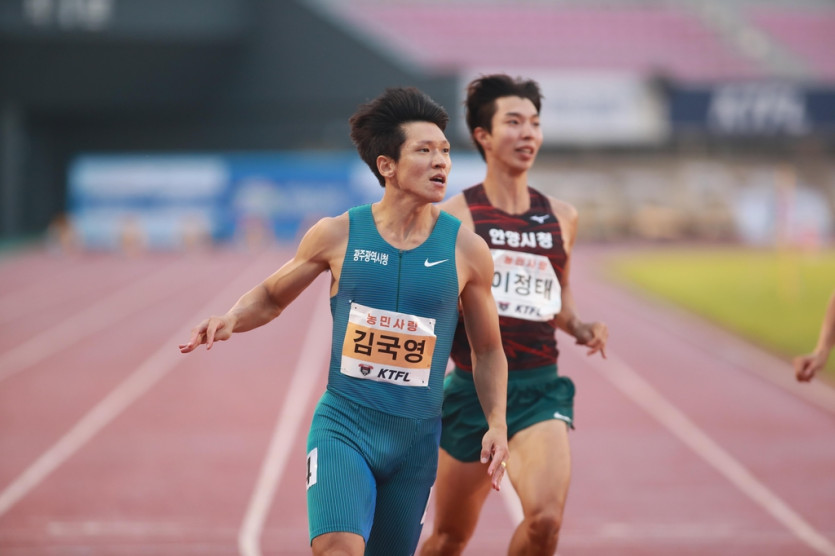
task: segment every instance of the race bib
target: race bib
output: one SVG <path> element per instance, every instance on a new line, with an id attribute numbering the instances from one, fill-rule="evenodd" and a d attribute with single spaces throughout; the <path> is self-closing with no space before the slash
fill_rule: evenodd
<path id="1" fill-rule="evenodd" d="M 429 379 L 436 338 L 434 332 L 435 320 L 402 313 L 371 308 L 356 303 L 352 303 L 343 343 L 340 373 L 356 378 L 413 387 L 427 387 Z"/>
<path id="2" fill-rule="evenodd" d="M 494 268 L 492 290 L 498 309 L 498 315 L 533 321 L 548 321 L 558 314 L 561 308 L 561 287 L 550 261 L 546 256 L 522 252 L 492 249 Z"/>

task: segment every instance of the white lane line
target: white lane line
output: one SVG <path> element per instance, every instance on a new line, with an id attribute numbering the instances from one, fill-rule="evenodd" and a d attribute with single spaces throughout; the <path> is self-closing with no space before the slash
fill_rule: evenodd
<path id="1" fill-rule="evenodd" d="M 653 327 L 660 328 L 700 351 L 708 351 L 715 357 L 748 373 L 753 374 L 778 386 L 830 413 L 835 413 L 835 389 L 825 381 L 815 380 L 808 383 L 800 383 L 795 378 L 790 361 L 782 359 L 753 344 L 733 331 L 729 331 L 703 317 L 676 306 L 671 302 L 656 298 L 644 293 L 639 294 L 638 301 L 622 297 L 628 290 L 610 285 L 602 292 L 598 288 L 592 301 L 599 301 L 602 308 L 616 307 L 632 318 L 639 318 Z M 657 318 L 658 314 L 672 315 L 679 325 L 672 327 L 666 326 L 667 319 Z M 648 304 L 651 310 L 645 309 Z"/>
<path id="2" fill-rule="evenodd" d="M 717 444 L 682 412 L 664 397 L 634 370 L 616 356 L 610 353 L 607 360 L 592 358 L 587 361 L 592 367 L 634 402 L 645 410 L 741 491 L 788 529 L 806 545 L 824 555 L 835 556 L 835 546 L 766 486 L 758 480 L 737 460 Z"/>
<path id="3" fill-rule="evenodd" d="M 85 444 L 182 361 L 183 356 L 177 349 L 177 339 L 161 346 L 132 373 L 86 414 L 78 422 L 7 487 L 0 494 L 0 517 L 72 456 Z M 232 282 L 202 309 L 177 330 L 189 329 L 208 315 L 230 306 L 243 292 L 248 290 L 265 277 L 265 263 L 275 255 L 267 251 L 250 265 Z"/>
<path id="4" fill-rule="evenodd" d="M 115 292 L 69 317 L 0 355 L 0 382 L 36 364 L 54 354 L 75 344 L 83 339 L 103 330 L 129 315 L 147 307 L 150 303 L 170 293 L 169 286 L 175 277 L 182 274 L 187 267 L 184 263 L 173 263 L 145 278 Z"/>
<path id="5" fill-rule="evenodd" d="M 313 317 L 302 346 L 301 356 L 294 371 L 281 413 L 274 429 L 266 457 L 264 460 L 238 536 L 238 547 L 241 556 L 261 556 L 260 540 L 265 522 L 277 488 L 301 425 L 301 420 L 309 403 L 314 387 L 326 369 L 329 357 L 331 323 L 329 303 L 327 291 L 317 292 L 318 300 L 313 309 Z"/>

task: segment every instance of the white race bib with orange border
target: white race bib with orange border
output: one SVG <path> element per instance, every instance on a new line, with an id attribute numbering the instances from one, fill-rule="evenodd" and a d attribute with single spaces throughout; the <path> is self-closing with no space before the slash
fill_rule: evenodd
<path id="1" fill-rule="evenodd" d="M 412 387 L 428 387 L 429 379 L 436 338 L 434 333 L 435 319 L 367 307 L 357 303 L 352 303 L 343 343 L 340 373 L 361 379 Z"/>
<path id="2" fill-rule="evenodd" d="M 500 316 L 536 321 L 548 321 L 555 317 L 561 309 L 561 286 L 549 259 L 543 255 L 507 250 L 491 249 L 494 263 L 492 290 Z"/>

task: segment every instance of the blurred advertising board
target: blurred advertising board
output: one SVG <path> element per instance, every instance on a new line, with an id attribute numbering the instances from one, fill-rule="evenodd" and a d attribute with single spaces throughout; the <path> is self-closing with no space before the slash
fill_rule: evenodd
<path id="1" fill-rule="evenodd" d="M 127 234 L 138 234 L 148 248 L 169 249 L 182 247 L 191 238 L 202 236 L 214 242 L 234 241 L 256 226 L 277 240 L 294 239 L 300 225 L 320 217 L 339 214 L 351 206 L 379 198 L 379 187 L 370 172 L 353 153 L 282 152 L 273 154 L 115 155 L 86 155 L 78 157 L 70 167 L 68 184 L 70 218 L 85 246 L 96 249 L 114 249 L 120 247 Z"/>
<path id="2" fill-rule="evenodd" d="M 338 215 L 353 206 L 380 200 L 383 190 L 370 170 L 354 151 L 328 152 L 304 151 L 284 151 L 274 153 L 198 154 L 185 155 L 147 154 L 112 155 L 92 154 L 79 156 L 71 163 L 68 179 L 68 205 L 70 220 L 85 247 L 92 249 L 114 250 L 139 241 L 149 249 L 180 249 L 196 241 L 217 243 L 246 241 L 254 235 L 267 240 L 291 241 L 319 218 Z M 483 161 L 474 153 L 453 154 L 453 169 L 448 189 L 448 196 L 478 182 L 484 175 Z"/>
<path id="3" fill-rule="evenodd" d="M 749 137 L 801 136 L 818 133 L 835 133 L 835 89 L 809 86 L 791 82 L 754 82 L 727 83 L 706 87 L 673 86 L 670 92 L 670 118 L 674 128 L 679 131 L 696 131 L 719 135 Z"/>

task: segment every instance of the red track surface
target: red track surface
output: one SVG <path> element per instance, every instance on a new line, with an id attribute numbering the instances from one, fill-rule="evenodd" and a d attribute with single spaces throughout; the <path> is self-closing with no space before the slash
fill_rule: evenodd
<path id="1" fill-rule="evenodd" d="M 0 555 L 153 555 L 308 554 L 304 480 L 305 437 L 313 407 L 324 386 L 331 331 L 324 277 L 271 325 L 185 357 L 176 350 L 200 317 L 226 310 L 242 293 L 287 260 L 287 249 L 260 254 L 221 252 L 176 255 L 63 257 L 31 251 L 0 259 Z M 606 284 L 593 271 L 604 251 L 581 245 L 573 270 L 575 294 L 583 317 L 605 320 L 611 329 L 610 359 L 588 358 L 561 335 L 561 371 L 575 379 L 577 430 L 572 433 L 573 475 L 559 555 L 835 555 L 835 392 L 823 382 L 795 385 L 788 364 L 691 317 Z M 502 494 L 491 496 L 467 554 L 502 555 L 518 515 Z"/>

